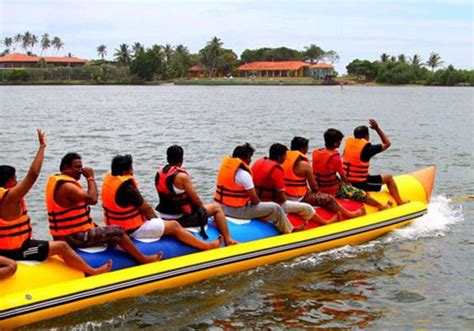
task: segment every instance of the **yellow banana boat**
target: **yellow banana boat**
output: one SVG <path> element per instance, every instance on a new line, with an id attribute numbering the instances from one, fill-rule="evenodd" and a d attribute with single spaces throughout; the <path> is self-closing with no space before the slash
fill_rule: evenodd
<path id="1" fill-rule="evenodd" d="M 127 267 L 127 259 L 119 256 L 115 264 L 123 267 L 118 270 L 96 276 L 86 277 L 83 273 L 68 267 L 58 258 L 53 258 L 41 263 L 18 262 L 18 269 L 15 275 L 5 280 L 0 281 L 0 329 L 12 328 L 63 315 L 96 305 L 123 298 L 137 296 L 159 290 L 182 286 L 203 280 L 215 276 L 237 272 L 263 265 L 290 259 L 301 255 L 369 241 L 390 231 L 408 224 L 426 213 L 435 178 L 435 166 L 412 173 L 395 177 L 402 199 L 410 199 L 409 203 L 381 211 L 369 206 L 365 206 L 367 214 L 360 217 L 285 235 L 278 234 L 272 225 L 254 220 L 238 223 L 229 220 L 229 227 L 232 234 L 241 243 L 237 245 L 201 252 L 184 248 L 184 256 L 165 252 L 165 260 L 145 265 Z M 153 246 L 158 250 L 167 250 L 162 246 L 170 244 L 162 239 L 157 243 L 143 243 L 138 247 L 148 253 Z M 82 253 L 89 263 L 98 254 L 105 258 L 121 252 Z M 390 200 L 395 203 L 392 197 L 385 190 L 371 195 L 380 202 Z M 251 233 L 254 237 L 241 237 Z"/>

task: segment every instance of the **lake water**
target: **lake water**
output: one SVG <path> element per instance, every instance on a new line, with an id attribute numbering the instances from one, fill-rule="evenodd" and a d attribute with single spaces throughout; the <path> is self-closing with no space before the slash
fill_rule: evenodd
<path id="1" fill-rule="evenodd" d="M 49 238 L 44 201 L 44 188 L 47 175 L 58 171 L 60 158 L 67 152 L 76 151 L 82 155 L 85 166 L 93 167 L 99 179 L 108 171 L 112 157 L 120 152 L 133 154 L 136 178 L 146 199 L 154 205 L 158 202 L 152 181 L 157 167 L 164 164 L 166 148 L 172 144 L 181 144 L 185 151 L 185 163 L 203 200 L 211 201 L 217 170 L 223 156 L 230 154 L 236 145 L 249 142 L 256 148 L 255 159 L 266 154 L 270 145 L 276 141 L 288 145 L 294 135 L 309 137 L 311 149 L 322 145 L 322 133 L 329 127 L 338 128 L 348 136 L 356 125 L 366 124 L 368 118 L 375 118 L 392 141 L 392 148 L 372 161 L 372 172 L 384 171 L 399 174 L 434 164 L 438 166 L 436 184 L 428 215 L 409 226 L 379 239 L 356 247 L 345 247 L 239 273 L 211 279 L 194 285 L 110 303 L 34 325 L 40 328 L 72 328 L 83 329 L 134 328 L 143 327 L 168 329 L 175 328 L 205 329 L 234 328 L 284 328 L 453 329 L 474 329 L 474 229 L 474 201 L 451 203 L 448 198 L 474 194 L 474 179 L 472 166 L 474 90 L 470 88 L 403 87 L 297 87 L 278 86 L 268 87 L 83 86 L 0 86 L 0 163 L 16 166 L 19 179 L 25 175 L 37 147 L 35 128 L 42 128 L 47 134 L 48 146 L 41 176 L 27 198 L 36 238 Z M 92 209 L 96 220 L 101 220 L 101 209 L 97 206 Z"/>

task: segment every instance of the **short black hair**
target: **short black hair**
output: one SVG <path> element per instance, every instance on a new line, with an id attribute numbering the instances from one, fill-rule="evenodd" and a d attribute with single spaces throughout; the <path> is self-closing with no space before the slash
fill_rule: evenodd
<path id="1" fill-rule="evenodd" d="M 242 158 L 240 159 L 252 157 L 255 150 L 249 143 L 245 143 L 244 145 L 237 146 L 234 150 L 232 156 L 232 157 L 237 158 Z"/>
<path id="2" fill-rule="evenodd" d="M 171 165 L 180 164 L 183 160 L 184 151 L 182 147 L 178 145 L 171 145 L 167 150 L 167 162 Z"/>
<path id="3" fill-rule="evenodd" d="M 269 159 L 275 161 L 280 157 L 285 155 L 288 150 L 288 149 L 285 145 L 278 143 L 274 143 L 276 144 L 272 144 L 269 150 Z"/>
<path id="4" fill-rule="evenodd" d="M 4 187 L 7 182 L 15 176 L 16 171 L 14 167 L 7 165 L 0 165 L 0 187 Z"/>
<path id="5" fill-rule="evenodd" d="M 291 142 L 291 150 L 297 150 L 301 151 L 302 149 L 307 148 L 309 144 L 309 140 L 303 137 L 302 137 L 297 136 L 293 138 Z"/>
<path id="6" fill-rule="evenodd" d="M 359 126 L 354 129 L 354 137 L 358 139 L 364 138 L 368 136 L 369 134 L 369 130 L 367 126 L 363 125 L 361 126 Z"/>
<path id="7" fill-rule="evenodd" d="M 132 156 L 129 154 L 125 154 L 127 155 L 118 155 L 113 158 L 111 165 L 111 171 L 113 176 L 119 176 L 123 175 L 126 171 L 130 170 L 132 166 L 133 160 Z"/>
<path id="8" fill-rule="evenodd" d="M 78 159 L 82 159 L 80 155 L 79 154 L 74 152 L 69 152 L 71 153 L 67 153 L 62 159 L 60 165 L 60 171 L 61 171 L 66 167 L 71 167 L 74 160 Z"/>
<path id="9" fill-rule="evenodd" d="M 344 136 L 341 131 L 338 130 L 333 128 L 329 128 L 324 134 L 325 147 L 328 148 L 333 148 L 334 144 L 342 140 Z"/>

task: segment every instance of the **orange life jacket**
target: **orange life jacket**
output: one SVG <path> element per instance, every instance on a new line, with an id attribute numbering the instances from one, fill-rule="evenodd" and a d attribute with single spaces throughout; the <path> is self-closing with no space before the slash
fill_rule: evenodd
<path id="1" fill-rule="evenodd" d="M 88 230 L 94 227 L 93 221 L 90 216 L 90 208 L 84 203 L 78 203 L 74 206 L 69 208 L 62 207 L 56 202 L 54 197 L 57 186 L 59 182 L 70 182 L 82 189 L 82 188 L 79 182 L 73 178 L 66 175 L 58 174 L 54 174 L 49 177 L 46 187 L 46 201 L 50 232 L 53 238 L 61 237 L 70 234 Z"/>
<path id="2" fill-rule="evenodd" d="M 135 206 L 122 207 L 116 203 L 116 198 L 117 192 L 123 183 L 130 180 L 134 187 L 139 189 L 133 176 L 129 175 L 123 176 L 113 176 L 110 172 L 105 175 L 102 188 L 101 196 L 103 205 L 104 217 L 104 223 L 107 225 L 117 225 L 121 227 L 126 231 L 131 231 L 139 228 L 145 221 L 139 210 L 139 207 Z"/>
<path id="3" fill-rule="evenodd" d="M 262 201 L 275 201 L 277 191 L 274 183 L 271 177 L 273 172 L 277 169 L 283 170 L 282 166 L 277 162 L 264 157 L 258 160 L 253 164 L 252 169 L 253 176 L 255 187 L 257 194 Z"/>
<path id="4" fill-rule="evenodd" d="M 306 178 L 297 176 L 294 172 L 294 167 L 297 161 L 302 160 L 309 162 L 307 156 L 299 151 L 291 150 L 287 152 L 285 161 L 282 165 L 284 171 L 285 181 L 285 193 L 290 196 L 295 197 L 300 197 L 305 196 L 308 191 L 308 188 Z"/>
<path id="5" fill-rule="evenodd" d="M 320 149 L 315 149 L 312 154 L 312 162 L 313 171 L 316 180 L 321 192 L 327 193 L 335 196 L 339 190 L 340 182 L 335 170 L 330 171 L 328 165 L 329 162 L 332 157 L 340 154 L 335 150 L 330 150 L 322 148 Z"/>
<path id="6" fill-rule="evenodd" d="M 345 144 L 344 152 L 343 157 L 343 170 L 349 181 L 354 182 L 364 182 L 368 178 L 369 174 L 369 162 L 365 162 L 361 161 L 361 156 L 363 148 L 369 143 L 366 139 L 357 139 L 353 137 L 347 137 Z"/>
<path id="7" fill-rule="evenodd" d="M 180 193 L 176 193 L 173 186 L 173 181 L 178 173 L 184 173 L 189 176 L 189 175 L 184 169 L 174 166 L 166 165 L 168 166 L 161 167 L 157 173 L 155 179 L 155 184 L 160 200 L 157 210 L 162 213 L 174 215 L 185 213 L 186 214 L 191 214 L 192 210 L 192 205 L 188 195 L 186 192 Z"/>
<path id="8" fill-rule="evenodd" d="M 242 186 L 235 184 L 235 176 L 238 170 L 242 169 L 252 174 L 252 172 L 248 166 L 239 158 L 225 157 L 222 162 L 217 177 L 217 185 L 215 195 L 214 197 L 215 201 L 227 206 L 237 208 L 245 206 L 249 201 L 249 196 L 247 190 Z"/>
<path id="9" fill-rule="evenodd" d="M 26 205 L 23 198 L 21 204 L 22 213 L 19 217 L 13 220 L 9 221 L 0 218 L 0 250 L 12 250 L 19 249 L 25 241 L 31 238 L 32 234 L 31 222 L 27 212 Z M 7 194 L 8 190 L 0 186 L 0 205 L 4 197 Z"/>

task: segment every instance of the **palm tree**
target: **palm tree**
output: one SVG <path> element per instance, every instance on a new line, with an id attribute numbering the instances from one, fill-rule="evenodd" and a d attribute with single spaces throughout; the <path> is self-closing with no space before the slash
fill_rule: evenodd
<path id="1" fill-rule="evenodd" d="M 139 42 L 135 42 L 132 46 L 133 56 L 135 58 L 137 58 L 139 54 L 143 53 L 145 49 L 143 45 Z"/>
<path id="2" fill-rule="evenodd" d="M 9 48 L 12 46 L 13 42 L 13 38 L 9 37 L 5 37 L 3 41 L 4 46 L 6 47 L 9 52 Z"/>
<path id="3" fill-rule="evenodd" d="M 177 45 L 175 49 L 175 54 L 178 55 L 187 55 L 189 54 L 189 50 L 184 45 L 180 44 L 181 45 Z"/>
<path id="4" fill-rule="evenodd" d="M 104 44 L 97 46 L 97 50 L 98 54 L 102 59 L 102 61 L 107 54 L 106 45 L 102 45 Z"/>
<path id="5" fill-rule="evenodd" d="M 166 45 L 162 47 L 165 55 L 165 60 L 168 64 L 170 62 L 174 52 L 173 49 L 173 48 L 170 44 L 166 44 Z"/>
<path id="6" fill-rule="evenodd" d="M 207 43 L 206 48 L 208 49 L 209 61 L 211 65 L 210 67 L 209 74 L 210 77 L 213 77 L 217 70 L 217 63 L 218 59 L 222 52 L 222 50 L 223 42 L 217 37 L 215 36 Z"/>
<path id="7" fill-rule="evenodd" d="M 119 47 L 119 49 L 115 49 L 115 54 L 114 52 L 115 59 L 118 63 L 123 65 L 127 65 L 129 64 L 131 59 L 130 57 L 130 53 L 129 46 L 126 44 L 121 44 Z"/>
<path id="8" fill-rule="evenodd" d="M 49 39 L 49 35 L 50 34 L 46 33 L 42 35 L 41 40 L 41 49 L 42 47 L 41 55 L 43 54 L 43 50 L 45 53 L 49 47 L 50 49 L 51 45 L 51 40 Z"/>
<path id="9" fill-rule="evenodd" d="M 32 35 L 30 40 L 30 44 L 33 50 L 34 47 L 38 42 L 39 41 L 37 36 L 33 34 Z"/>
<path id="10" fill-rule="evenodd" d="M 23 38 L 23 34 L 22 36 L 19 32 L 18 34 L 14 36 L 14 41 L 15 45 L 17 45 L 17 44 L 21 46 L 21 45 Z M 16 49 L 16 46 L 14 48 L 14 53 Z"/>
<path id="11" fill-rule="evenodd" d="M 432 70 L 433 72 L 435 68 L 439 66 L 444 62 L 440 60 L 442 59 L 441 58 L 439 54 L 434 52 L 431 52 L 428 60 L 426 63 L 426 65 L 432 68 Z"/>
<path id="12" fill-rule="evenodd" d="M 60 49 L 63 48 L 64 44 L 60 38 L 56 36 L 55 36 L 52 41 L 51 44 L 56 50 L 56 52 L 59 52 Z"/>
<path id="13" fill-rule="evenodd" d="M 25 51 L 26 52 L 28 51 L 28 47 L 31 45 L 32 35 L 28 30 L 22 37 L 22 47 Z"/>
<path id="14" fill-rule="evenodd" d="M 387 53 L 384 53 L 380 55 L 380 59 L 382 63 L 385 63 L 389 61 L 390 57 Z"/>
<path id="15" fill-rule="evenodd" d="M 422 61 L 421 57 L 417 54 L 415 54 L 411 59 L 410 57 L 410 61 L 411 65 L 412 65 L 416 67 L 420 67 L 422 65 Z"/>
<path id="16" fill-rule="evenodd" d="M 398 61 L 402 63 L 406 63 L 406 58 L 405 54 L 399 54 L 398 57 Z"/>
<path id="17" fill-rule="evenodd" d="M 390 61 L 392 62 L 396 62 L 397 59 L 396 56 L 392 55 L 391 57 L 390 55 Z"/>

